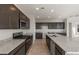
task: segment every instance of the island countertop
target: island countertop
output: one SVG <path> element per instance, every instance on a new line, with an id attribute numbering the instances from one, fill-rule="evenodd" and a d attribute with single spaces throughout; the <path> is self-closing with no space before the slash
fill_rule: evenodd
<path id="1" fill-rule="evenodd" d="M 9 53 L 18 46 L 26 40 L 24 39 L 14 39 L 10 38 L 5 40 L 0 40 L 0 54 L 8 54 Z"/>
<path id="2" fill-rule="evenodd" d="M 52 34 L 47 34 L 48 37 L 52 40 L 66 52 L 64 53 L 68 55 L 71 54 L 69 55 L 78 54 L 79 56 L 79 37 L 77 38 L 70 38 L 65 36 L 59 35 L 57 33 L 57 37 L 52 37 Z"/>

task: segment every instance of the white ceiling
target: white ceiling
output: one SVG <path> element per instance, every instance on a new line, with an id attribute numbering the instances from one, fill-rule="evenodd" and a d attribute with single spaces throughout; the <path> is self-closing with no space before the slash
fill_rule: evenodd
<path id="1" fill-rule="evenodd" d="M 66 18 L 70 16 L 77 15 L 79 15 L 79 4 L 17 4 L 17 7 L 18 5 L 21 9 L 22 7 L 22 10 L 26 13 L 33 15 L 36 19 L 53 19 Z M 42 10 L 42 9 L 37 10 L 34 8 L 41 8 L 42 7 L 46 8 Z M 51 13 L 51 9 L 55 10 L 53 11 L 55 12 Z M 36 17 L 40 16 L 39 17 L 39 18 Z"/>

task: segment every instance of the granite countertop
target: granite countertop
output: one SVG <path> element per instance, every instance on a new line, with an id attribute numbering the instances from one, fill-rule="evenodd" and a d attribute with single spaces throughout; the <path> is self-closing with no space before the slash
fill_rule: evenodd
<path id="1" fill-rule="evenodd" d="M 0 54 L 8 54 L 9 53 L 18 46 L 26 40 L 24 39 L 14 39 L 10 38 L 5 40 L 0 40 Z"/>
<path id="2" fill-rule="evenodd" d="M 65 54 L 69 54 L 67 55 L 71 54 L 69 55 L 78 54 L 79 56 L 79 37 L 75 38 L 68 38 L 68 37 L 56 34 L 58 36 L 56 37 L 52 37 L 52 34 L 47 34 L 54 42 L 62 48 L 65 52 Z"/>

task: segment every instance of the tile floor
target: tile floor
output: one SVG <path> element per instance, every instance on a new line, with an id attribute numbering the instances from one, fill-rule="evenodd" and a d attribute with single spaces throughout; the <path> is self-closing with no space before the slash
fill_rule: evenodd
<path id="1" fill-rule="evenodd" d="M 48 48 L 46 44 L 46 40 L 44 39 L 36 39 L 34 43 L 29 51 L 28 55 L 49 55 L 49 53 Z"/>

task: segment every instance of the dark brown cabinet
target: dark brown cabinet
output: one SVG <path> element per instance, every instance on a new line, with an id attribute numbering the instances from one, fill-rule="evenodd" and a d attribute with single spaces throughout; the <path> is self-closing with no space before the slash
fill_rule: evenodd
<path id="1" fill-rule="evenodd" d="M 43 38 L 43 34 L 38 32 L 37 34 L 36 32 L 36 39 L 42 39 Z"/>
<path id="2" fill-rule="evenodd" d="M 10 4 L 0 4 L 0 29 L 13 29 L 18 28 L 18 18 L 19 20 L 18 13 L 19 11 L 14 5 Z"/>
<path id="3" fill-rule="evenodd" d="M 28 17 L 21 12 L 15 5 L 11 4 L 0 4 L 0 29 L 18 29 L 22 27 L 19 25 L 23 25 L 20 23 L 20 20 L 24 20 L 26 22 L 25 29 L 29 29 L 30 25 L 29 24 L 30 21 Z"/>
<path id="4" fill-rule="evenodd" d="M 46 42 L 50 53 L 50 40 L 51 40 L 46 34 Z"/>
<path id="5" fill-rule="evenodd" d="M 50 38 L 46 35 L 46 41 L 49 51 L 50 54 L 53 55 L 65 55 L 65 51 L 58 45 Z"/>
<path id="6" fill-rule="evenodd" d="M 24 46 L 20 48 L 20 50 L 15 54 L 18 55 L 25 55 L 26 53 L 25 48 L 25 44 Z"/>
<path id="7" fill-rule="evenodd" d="M 55 45 L 55 55 L 65 55 L 65 51 L 56 44 Z"/>
<path id="8" fill-rule="evenodd" d="M 30 27 L 30 19 L 21 12 L 20 13 L 20 17 L 19 24 L 19 28 L 24 29 L 29 29 Z"/>
<path id="9" fill-rule="evenodd" d="M 26 41 L 26 51 L 27 53 L 31 45 L 31 40 L 30 39 Z"/>
<path id="10" fill-rule="evenodd" d="M 36 25 L 36 29 L 42 29 L 42 26 L 47 26 L 49 30 L 50 29 L 64 29 L 65 27 L 65 23 L 63 22 L 37 22 Z"/>
<path id="11" fill-rule="evenodd" d="M 9 53 L 9 55 L 25 55 L 26 54 L 25 47 L 25 40 L 23 43 L 18 46 Z"/>
<path id="12" fill-rule="evenodd" d="M 28 38 L 22 43 L 10 52 L 8 55 L 24 55 L 28 54 L 28 53 L 33 41 L 32 36 L 28 36 Z M 16 39 L 15 38 L 15 40 L 16 40 Z"/>
<path id="13" fill-rule="evenodd" d="M 9 11 L 7 7 L 9 7 L 9 5 L 5 5 L 1 4 L 0 7 L 0 28 L 2 29 L 9 28 L 9 19 L 8 21 L 9 17 L 8 13 Z"/>
<path id="14" fill-rule="evenodd" d="M 65 27 L 65 26 L 64 22 L 53 22 L 48 24 L 48 29 L 64 29 Z"/>
<path id="15" fill-rule="evenodd" d="M 26 54 L 28 54 L 28 52 L 32 44 L 33 40 L 32 36 L 30 36 L 28 40 L 27 39 L 25 44 L 26 50 Z"/>

